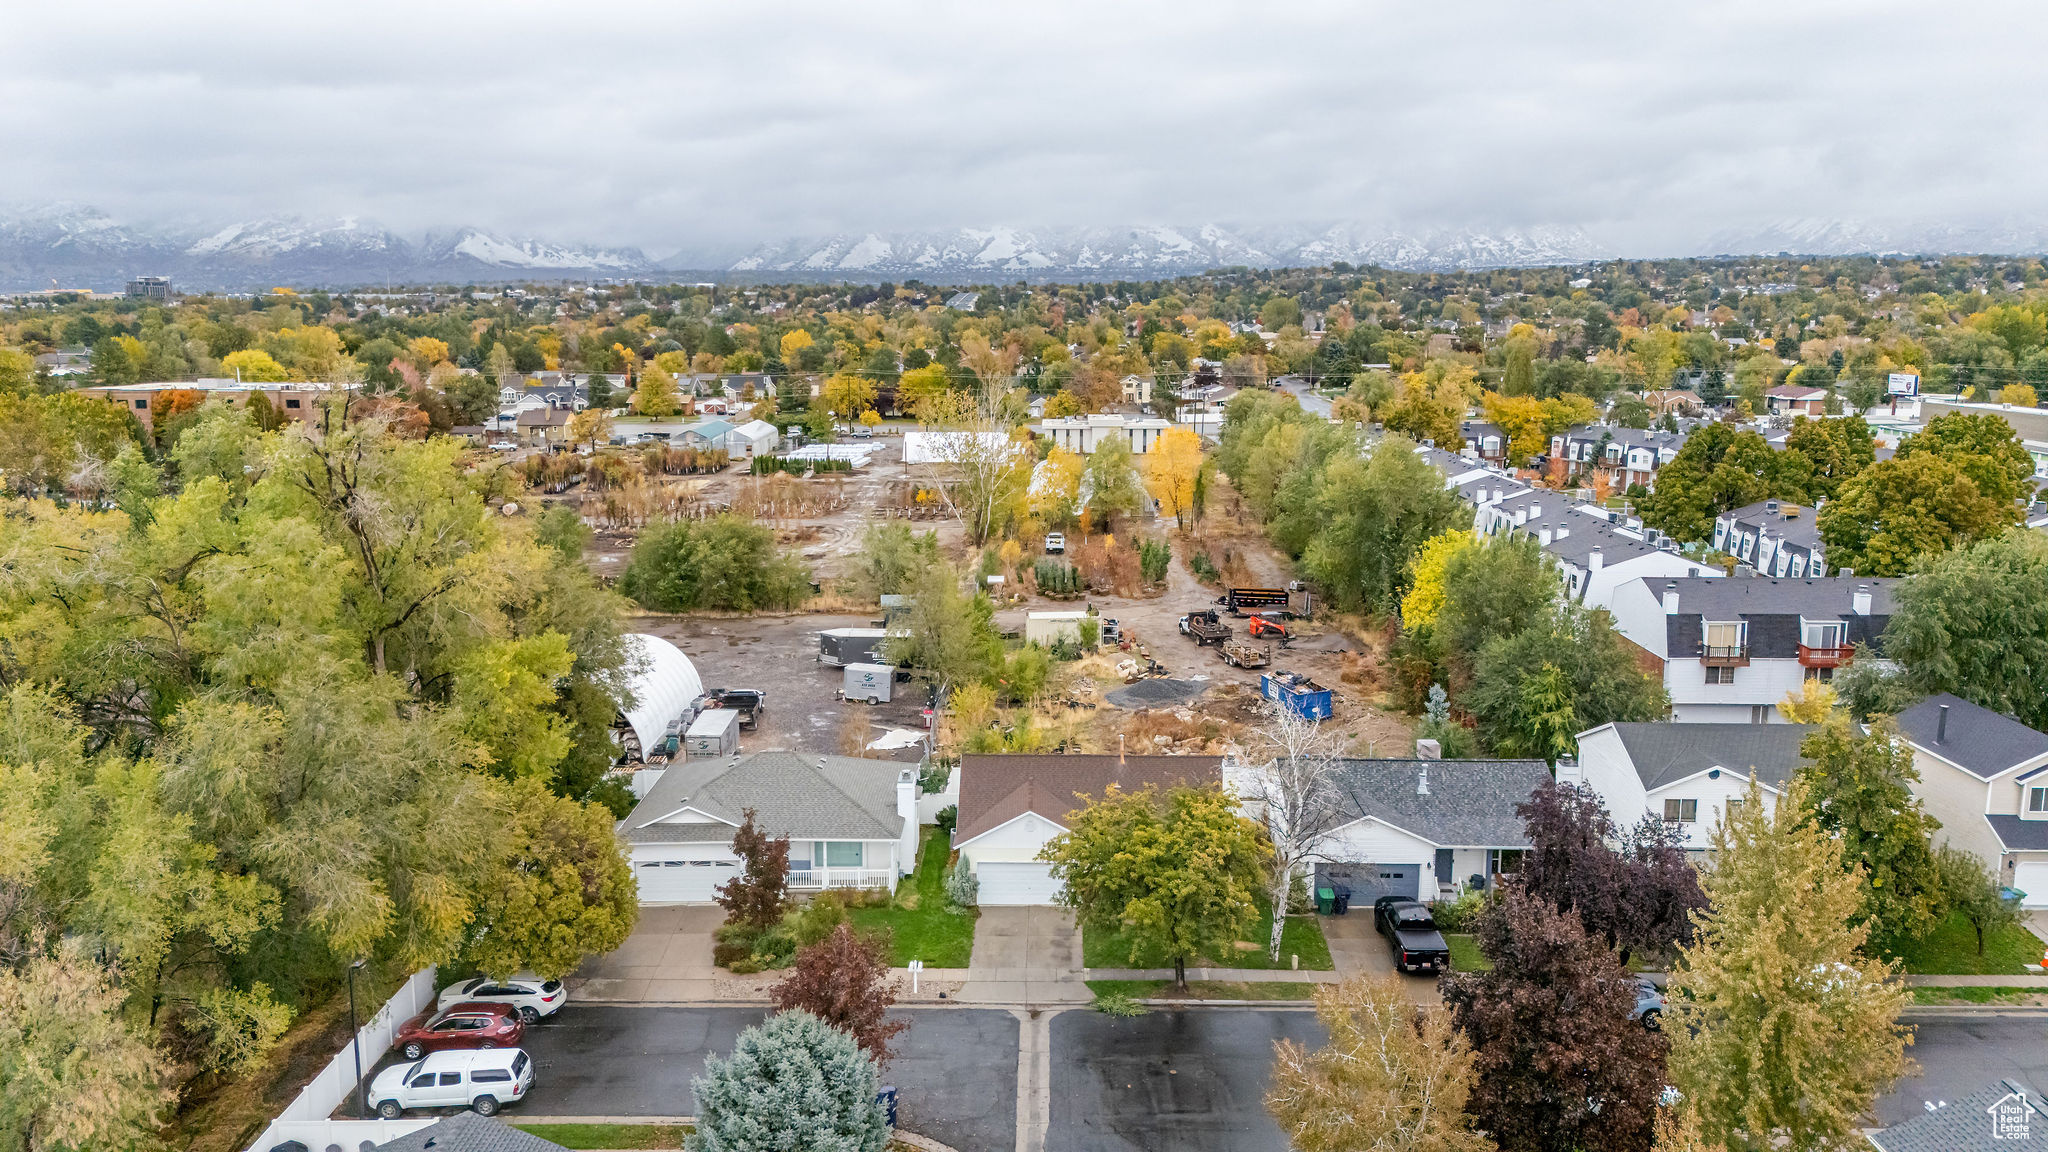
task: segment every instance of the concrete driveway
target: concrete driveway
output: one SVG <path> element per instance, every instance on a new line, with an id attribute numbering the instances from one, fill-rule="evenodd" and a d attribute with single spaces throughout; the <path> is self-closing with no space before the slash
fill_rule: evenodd
<path id="1" fill-rule="evenodd" d="M 956 999 L 972 1003 L 1039 1004 L 1086 1003 L 1093 999 L 1082 979 L 1081 935 L 1069 911 L 1051 906 L 984 907 L 977 922 L 967 978 Z"/>
<path id="2" fill-rule="evenodd" d="M 715 929 L 723 922 L 724 910 L 716 906 L 674 905 L 642 908 L 637 926 L 626 942 L 609 954 L 589 959 L 569 981 L 572 1002 L 672 1002 L 711 997 L 719 973 L 712 960 Z"/>
<path id="3" fill-rule="evenodd" d="M 1397 973 L 1387 942 L 1374 931 L 1370 909 L 1362 913 L 1354 908 L 1344 915 L 1318 917 L 1337 973 L 1342 979 L 1363 975 L 1389 975 Z M 1401 974 L 1403 986 L 1417 1004 L 1439 1004 L 1442 1000 L 1435 976 Z"/>

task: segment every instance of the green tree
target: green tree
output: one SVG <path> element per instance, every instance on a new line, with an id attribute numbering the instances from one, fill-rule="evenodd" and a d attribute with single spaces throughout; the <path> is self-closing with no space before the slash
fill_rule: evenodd
<path id="1" fill-rule="evenodd" d="M 1411 561 L 1426 540 L 1452 529 L 1469 526 L 1469 511 L 1428 463 L 1414 452 L 1412 443 L 1400 437 L 1387 437 L 1363 456 L 1337 457 L 1315 481 L 1311 518 L 1322 525 L 1302 554 L 1302 566 L 1326 592 L 1335 606 L 1345 610 L 1390 610 L 1407 591 Z"/>
<path id="2" fill-rule="evenodd" d="M 1908 572 L 1917 562 L 2001 533 L 2020 519 L 2020 505 L 1991 499 L 1954 462 L 1940 455 L 1925 452 L 1878 462 L 1841 485 L 1839 497 L 1822 509 L 1816 520 L 1830 566 L 1872 576 L 1896 576 Z"/>
<path id="3" fill-rule="evenodd" d="M 557 979 L 574 970 L 587 956 L 612 951 L 624 942 L 638 919 L 637 885 L 614 830 L 611 815 L 605 809 L 552 795 L 535 782 L 510 789 L 508 810 L 498 834 L 509 850 L 482 889 L 483 897 L 471 928 L 470 960 L 486 974 L 500 978 L 528 970 L 546 979 Z"/>
<path id="4" fill-rule="evenodd" d="M 633 408 L 641 415 L 656 418 L 670 417 L 680 411 L 680 395 L 674 376 L 650 364 L 641 371 L 638 387 L 633 396 Z"/>
<path id="5" fill-rule="evenodd" d="M 913 600 L 908 610 L 894 617 L 884 651 L 891 663 L 924 669 L 943 690 L 990 679 L 1002 660 L 1002 641 L 993 621 L 994 605 L 984 593 L 963 591 L 962 578 L 945 559 L 934 556 L 920 567 L 905 588 Z"/>
<path id="6" fill-rule="evenodd" d="M 1973 928 L 1979 958 L 1985 955 L 1987 937 L 2020 926 L 2023 916 L 2018 901 L 2005 896 L 1998 877 L 1975 854 L 1944 843 L 1936 852 L 1936 863 L 1940 874 L 1943 900 L 1946 908 L 1962 916 Z"/>
<path id="7" fill-rule="evenodd" d="M 1052 839 L 1040 853 L 1064 885 L 1061 899 L 1086 927 L 1129 932 L 1132 963 L 1148 952 L 1170 957 L 1177 987 L 1185 988 L 1187 960 L 1209 951 L 1228 951 L 1258 920 L 1256 897 L 1265 877 L 1268 849 L 1256 825 L 1239 812 L 1239 803 L 1219 787 L 1152 789 L 1126 795 L 1113 785 L 1102 798 L 1091 798 L 1069 818 L 1069 830 Z"/>
<path id="8" fill-rule="evenodd" d="M 1758 433 L 1714 422 L 1695 430 L 1671 461 L 1658 471 L 1655 490 L 1640 501 L 1644 522 L 1681 541 L 1703 541 L 1711 538 L 1715 519 L 1722 512 L 1780 494 L 1785 486 L 1780 478 L 1781 460 Z M 1792 492 L 1789 498 L 1803 498 L 1802 489 Z"/>
<path id="9" fill-rule="evenodd" d="M 1443 602 L 1432 633 L 1433 645 L 1449 666 L 1452 691 L 1461 692 L 1470 686 L 1479 654 L 1492 639 L 1515 636 L 1530 628 L 1548 624 L 1558 595 L 1558 577 L 1554 563 L 1534 538 L 1497 535 L 1455 552 L 1443 568 Z"/>
<path id="10" fill-rule="evenodd" d="M 650 609 L 674 612 L 705 610 L 788 610 L 809 596 L 808 576 L 799 561 L 777 550 L 772 531 L 765 526 L 734 516 L 722 516 L 706 521 L 677 521 L 643 531 L 620 578 L 619 591 Z"/>
<path id="11" fill-rule="evenodd" d="M 1803 500 L 1811 504 L 1822 498 L 1834 500 L 1842 483 L 1874 463 L 1876 443 L 1861 415 L 1817 420 L 1801 416 L 1795 418 L 1784 447 L 1787 454 L 1798 453 L 1802 460 L 1792 463 L 1792 471 L 1806 473 Z"/>
<path id="12" fill-rule="evenodd" d="M 1859 922 L 1864 885 L 1845 864 L 1841 845 L 1804 817 L 1808 804 L 1798 779 L 1773 806 L 1753 781 L 1744 804 L 1733 805 L 1712 838 L 1716 866 L 1702 874 L 1711 909 L 1697 916 L 1696 943 L 1682 950 L 1666 993 L 1673 1015 L 1670 1079 L 1685 1095 L 1706 1140 L 1740 1152 L 1816 1152 L 1853 1146 L 1872 1103 L 1912 1068 L 1904 1052 L 1911 1036 L 1897 1018 L 1912 996 L 1885 964 L 1862 955 L 1868 928 Z"/>
<path id="13" fill-rule="evenodd" d="M 0 969 L 0 1152 L 76 1152 L 144 1146 L 151 1143 L 160 1114 L 176 1096 L 167 1086 L 168 1063 L 118 1018 L 122 998 L 112 975 L 70 944 L 51 954 L 35 955 L 19 970 Z"/>
<path id="14" fill-rule="evenodd" d="M 1661 683 L 1638 669 L 1625 641 L 1615 632 L 1605 613 L 1564 605 L 1541 625 L 1488 641 L 1475 662 L 1472 687 L 1464 695 L 1463 705 L 1477 720 L 1485 744 L 1499 755 L 1541 757 L 1550 761 L 1575 749 L 1574 734 L 1613 721 L 1652 721 L 1663 717 L 1667 701 Z"/>
<path id="15" fill-rule="evenodd" d="M 1984 498 L 2002 507 L 2030 498 L 2035 488 L 2033 460 L 2009 424 L 1997 414 L 1953 412 L 1936 417 L 1920 432 L 1902 440 L 1893 459 L 1904 460 L 1927 454 L 1949 461 L 1975 484 Z"/>
<path id="16" fill-rule="evenodd" d="M 1275 1041 L 1275 1066 L 1264 1104 L 1297 1152 L 1493 1152 L 1493 1142 L 1475 1129 L 1466 1109 L 1476 1078 L 1472 1048 L 1442 1008 L 1415 1005 L 1397 975 L 1359 977 L 1316 989 L 1316 1013 L 1330 1040 L 1314 1051 L 1292 1040 Z"/>
<path id="17" fill-rule="evenodd" d="M 881 1152 L 891 1137 L 886 1113 L 878 1099 L 879 1075 L 876 1063 L 859 1048 L 852 1037 L 804 1011 L 781 1012 L 739 1034 L 731 1057 L 708 1056 L 703 1073 L 690 1082 L 697 1104 L 697 1125 L 684 1141 L 685 1152 Z"/>
<path id="18" fill-rule="evenodd" d="M 1899 740 L 1892 722 L 1881 718 L 1864 730 L 1837 718 L 1803 740 L 1800 751 L 1806 763 L 1800 770 L 1809 819 L 1839 843 L 1844 866 L 1857 874 L 1865 889 L 1859 918 L 1867 924 L 1870 947 L 1891 953 L 1935 928 L 1943 915 L 1943 889 L 1931 839 L 1940 822 L 1925 813 L 1909 786 L 1919 779 L 1910 746 Z"/>
<path id="19" fill-rule="evenodd" d="M 1137 471 L 1134 456 L 1126 440 L 1119 435 L 1104 440 L 1088 458 L 1085 473 L 1090 487 L 1085 510 L 1105 529 L 1117 518 L 1136 515 L 1149 501 Z"/>
<path id="20" fill-rule="evenodd" d="M 2014 531 L 1935 558 L 1919 574 L 1897 586 L 1895 611 L 1886 633 L 1886 654 L 1904 669 L 1906 684 L 1921 695 L 1946 692 L 2011 716 L 2035 728 L 2048 728 L 2048 686 L 2039 671 L 2048 667 L 2048 540 L 2033 532 Z M 1860 658 L 1851 667 L 1865 667 Z"/>

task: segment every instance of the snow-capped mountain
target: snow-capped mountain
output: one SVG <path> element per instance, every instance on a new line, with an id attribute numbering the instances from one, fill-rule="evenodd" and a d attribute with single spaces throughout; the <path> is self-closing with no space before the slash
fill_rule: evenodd
<path id="1" fill-rule="evenodd" d="M 278 217 L 216 225 L 133 225 L 86 206 L 56 205 L 0 214 L 0 291 L 58 286 L 109 289 L 136 275 L 170 275 L 182 288 L 235 290 L 287 285 L 339 287 L 383 283 L 487 282 L 530 277 L 541 279 L 645 274 L 653 264 L 634 249 L 583 248 L 466 227 L 414 240 L 354 217 L 330 220 Z"/>
<path id="2" fill-rule="evenodd" d="M 765 244 L 724 268 L 733 272 L 858 276 L 911 276 L 938 281 L 1010 276 L 1037 279 L 1115 275 L 1164 276 L 1238 265 L 1273 267 L 1319 265 L 1340 260 L 1421 270 L 1573 263 L 1607 254 L 1577 229 L 1542 229 L 1494 233 L 1450 232 L 1406 234 L 1342 224 L 1321 229 L 1287 228 L 1236 229 L 1212 223 L 1196 226 L 1153 225 L 1108 229 L 1029 230 L 1004 226 L 923 232 L 845 234 Z M 664 263 L 669 268 L 707 268 L 703 256 L 684 251 Z"/>
<path id="3" fill-rule="evenodd" d="M 1789 218 L 1747 230 L 1727 230 L 1710 236 L 1704 246 L 1710 252 L 1733 255 L 1786 253 L 1822 255 L 1969 254 L 2036 254 L 2048 252 L 2048 227 L 2038 222 L 2011 220 L 1976 223 L 1910 224 L 1818 218 Z"/>

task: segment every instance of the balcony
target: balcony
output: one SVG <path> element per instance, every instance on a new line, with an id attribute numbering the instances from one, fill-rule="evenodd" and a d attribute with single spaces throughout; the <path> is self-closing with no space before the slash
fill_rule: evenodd
<path id="1" fill-rule="evenodd" d="M 1848 645 L 1810 646 L 1803 643 L 1798 646 L 1797 660 L 1802 667 L 1831 669 L 1840 667 L 1849 663 L 1853 654 L 1853 647 Z"/>
<path id="2" fill-rule="evenodd" d="M 1750 662 L 1749 650 L 1746 644 L 1729 646 L 1707 645 L 1703 647 L 1702 664 L 1708 667 L 1747 667 Z"/>

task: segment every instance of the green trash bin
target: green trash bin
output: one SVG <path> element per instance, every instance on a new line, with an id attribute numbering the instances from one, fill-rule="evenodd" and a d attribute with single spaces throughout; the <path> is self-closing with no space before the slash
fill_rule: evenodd
<path id="1" fill-rule="evenodd" d="M 1326 916 L 1333 915 L 1335 911 L 1335 894 L 1333 888 L 1320 886 L 1316 890 L 1316 906 L 1318 914 Z"/>

